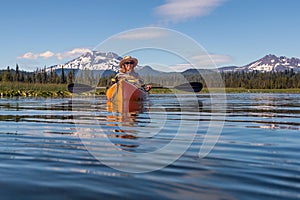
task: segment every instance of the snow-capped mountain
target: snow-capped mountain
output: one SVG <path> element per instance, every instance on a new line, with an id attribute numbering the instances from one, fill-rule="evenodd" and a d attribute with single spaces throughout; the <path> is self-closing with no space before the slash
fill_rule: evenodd
<path id="1" fill-rule="evenodd" d="M 103 71 L 105 70 L 118 71 L 120 60 L 121 62 L 122 58 L 116 54 L 111 52 L 105 53 L 100 52 L 96 51 L 92 51 L 84 54 L 64 64 L 58 64 L 47 69 L 50 70 L 61 70 L 62 66 L 64 69 L 85 70 L 85 69 L 92 70 Z"/>
<path id="2" fill-rule="evenodd" d="M 60 64 L 49 67 L 46 71 L 48 71 L 52 70 L 60 72 L 62 70 L 62 66 L 66 71 L 71 70 L 75 70 L 75 71 L 88 69 L 86 70 L 101 71 L 105 71 L 118 72 L 119 68 L 119 64 L 122 59 L 122 57 L 121 57 L 115 53 L 111 52 L 106 53 L 97 51 L 92 51 L 84 54 L 64 64 Z M 138 66 L 135 67 L 137 71 L 142 69 L 144 67 Z"/>
<path id="3" fill-rule="evenodd" d="M 96 51 L 92 51 L 84 54 L 64 64 L 59 64 L 48 68 L 47 71 L 53 70 L 60 71 L 62 70 L 62 66 L 66 70 L 86 70 L 84 69 L 99 71 L 108 71 L 117 72 L 119 68 L 119 64 L 122 59 L 120 56 L 112 52 L 105 53 Z M 300 59 L 296 58 L 288 58 L 284 56 L 277 57 L 277 56 L 270 54 L 260 59 L 250 63 L 250 64 L 241 67 L 233 66 L 222 67 L 218 70 L 223 72 L 242 71 L 249 72 L 253 71 L 273 72 L 289 70 L 293 69 L 294 72 L 300 72 Z M 137 66 L 136 71 L 141 73 L 144 75 L 153 75 L 164 74 L 164 73 L 153 69 L 149 66 L 141 67 L 143 66 Z"/>
<path id="4" fill-rule="evenodd" d="M 284 56 L 277 57 L 277 56 L 270 54 L 269 54 L 260 59 L 253 62 L 247 65 L 240 67 L 229 67 L 231 68 L 225 67 L 219 68 L 220 71 L 244 71 L 249 72 L 253 71 L 270 72 L 276 72 L 288 70 L 292 70 L 295 72 L 300 72 L 300 59 L 292 57 L 293 58 L 288 58 Z"/>
<path id="5" fill-rule="evenodd" d="M 277 56 L 270 54 L 262 58 L 243 67 L 246 71 L 252 71 L 256 70 L 259 71 L 272 72 L 289 70 L 293 69 L 295 72 L 299 72 L 300 70 L 300 59 L 294 58 L 288 58 L 284 56 L 277 57 Z"/>

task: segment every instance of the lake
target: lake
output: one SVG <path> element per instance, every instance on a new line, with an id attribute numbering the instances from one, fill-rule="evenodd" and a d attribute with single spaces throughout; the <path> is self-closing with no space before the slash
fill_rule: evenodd
<path id="1" fill-rule="evenodd" d="M 205 94 L 151 95 L 150 100 L 125 107 L 107 104 L 105 97 L 43 98 L 0 98 L 0 113 L 0 195 L 1 199 L 134 199 L 300 199 L 300 94 L 283 94 L 243 93 L 222 95 L 216 94 Z"/>

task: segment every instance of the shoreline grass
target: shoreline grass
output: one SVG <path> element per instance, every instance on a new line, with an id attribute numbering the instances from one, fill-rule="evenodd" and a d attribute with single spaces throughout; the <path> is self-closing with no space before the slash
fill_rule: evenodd
<path id="1" fill-rule="evenodd" d="M 3 97 L 13 97 L 17 96 L 30 97 L 69 97 L 73 95 L 67 90 L 67 85 L 65 84 L 45 84 L 35 83 L 37 84 L 31 83 L 10 82 L 1 82 L 0 85 L 0 96 Z"/>

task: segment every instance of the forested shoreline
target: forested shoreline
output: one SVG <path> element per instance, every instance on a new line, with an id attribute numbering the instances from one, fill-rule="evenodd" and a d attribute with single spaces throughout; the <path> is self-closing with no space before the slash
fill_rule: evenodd
<path id="1" fill-rule="evenodd" d="M 235 88 L 258 89 L 284 89 L 299 88 L 300 90 L 300 73 L 294 73 L 293 70 L 289 70 L 291 71 L 277 72 L 260 72 L 256 71 L 250 72 L 236 72 L 222 73 L 221 75 L 225 83 L 225 87 L 231 88 Z"/>
<path id="2" fill-rule="evenodd" d="M 75 75 L 74 69 L 65 71 L 62 67 L 60 74 L 53 70 L 39 69 L 33 72 L 20 71 L 17 64 L 15 69 L 10 69 L 8 66 L 6 70 L 0 70 L 0 96 L 63 96 L 69 96 L 73 95 L 67 90 L 67 85 L 74 82 L 75 80 L 87 84 L 102 86 L 107 86 L 110 80 L 107 76 L 99 78 L 95 76 L 92 71 L 87 70 L 81 71 Z M 215 72 L 211 73 L 208 71 L 204 71 L 200 73 L 195 73 L 185 74 L 184 78 L 189 81 L 193 81 L 202 82 L 204 86 L 203 92 L 207 92 L 206 88 L 206 83 L 203 78 L 204 77 L 211 79 L 210 88 L 221 88 L 219 87 L 232 88 L 229 91 L 250 91 L 272 90 L 278 92 L 282 89 L 294 89 L 286 91 L 300 92 L 300 73 L 296 73 L 291 70 L 287 71 L 281 72 L 261 72 L 257 71 L 247 72 L 223 72 L 219 73 L 223 81 L 221 85 L 220 82 L 213 83 Z M 146 82 L 155 84 L 163 86 L 168 85 L 168 86 L 180 84 L 179 79 L 183 77 L 182 74 L 173 74 L 169 76 L 144 77 Z M 165 92 L 162 89 L 153 93 Z M 104 94 L 102 90 L 100 94 Z"/>
<path id="3" fill-rule="evenodd" d="M 0 82 L 17 82 L 33 84 L 39 83 L 40 84 L 65 84 L 73 82 L 75 77 L 74 76 L 74 70 L 70 70 L 66 73 L 63 67 L 61 70 L 61 74 L 56 73 L 56 71 L 51 69 L 47 71 L 46 67 L 42 68 L 44 69 L 39 69 L 39 68 L 32 72 L 28 72 L 26 71 L 20 70 L 18 65 L 17 64 L 15 69 L 12 69 L 8 66 L 6 70 L 0 70 Z"/>

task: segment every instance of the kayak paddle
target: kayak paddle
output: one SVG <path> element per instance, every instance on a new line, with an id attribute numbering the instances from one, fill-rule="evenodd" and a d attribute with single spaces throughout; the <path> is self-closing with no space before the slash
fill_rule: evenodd
<path id="1" fill-rule="evenodd" d="M 190 83 L 186 83 L 175 86 L 166 87 L 162 87 L 158 86 L 159 87 L 151 87 L 154 88 L 162 88 L 175 89 L 184 91 L 189 92 L 199 92 L 201 91 L 203 87 L 202 83 L 198 82 L 188 82 Z M 68 91 L 72 93 L 81 93 L 90 91 L 100 87 L 94 87 L 89 85 L 78 83 L 72 83 L 68 85 Z M 100 88 L 104 88 L 106 87 L 102 87 Z"/>

